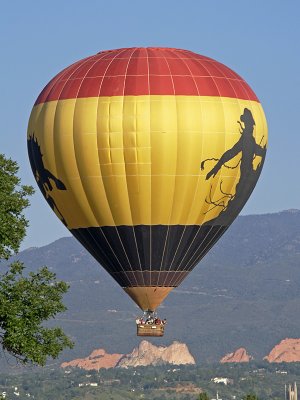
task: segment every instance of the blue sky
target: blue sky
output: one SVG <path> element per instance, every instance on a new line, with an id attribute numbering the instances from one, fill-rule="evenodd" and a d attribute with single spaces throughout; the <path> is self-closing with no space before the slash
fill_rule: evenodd
<path id="1" fill-rule="evenodd" d="M 265 166 L 256 189 L 244 209 L 243 214 L 265 213 L 300 207 L 299 169 L 300 165 L 300 131 L 298 122 L 300 83 L 300 2 L 296 0 L 279 1 L 273 0 L 254 0 L 247 2 L 228 0 L 143 1 L 87 1 L 12 1 L 1 3 L 0 28 L 1 57 L 0 72 L 0 104 L 1 122 L 0 151 L 19 162 L 22 182 L 36 187 L 28 161 L 26 145 L 26 133 L 28 120 L 33 103 L 45 84 L 59 71 L 73 62 L 102 50 L 124 47 L 141 46 L 152 46 L 184 48 L 213 58 L 227 65 L 243 77 L 255 91 L 265 110 L 269 127 L 269 148 Z M 31 224 L 22 248 L 44 245 L 69 233 L 52 212 L 37 189 L 27 214 Z"/>

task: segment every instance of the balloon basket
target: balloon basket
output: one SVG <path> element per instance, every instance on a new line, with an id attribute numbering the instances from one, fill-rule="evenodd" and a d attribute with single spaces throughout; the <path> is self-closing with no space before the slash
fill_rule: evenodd
<path id="1" fill-rule="evenodd" d="M 164 336 L 164 325 L 148 324 L 141 324 L 137 325 L 137 336 L 143 336 L 160 337 Z"/>

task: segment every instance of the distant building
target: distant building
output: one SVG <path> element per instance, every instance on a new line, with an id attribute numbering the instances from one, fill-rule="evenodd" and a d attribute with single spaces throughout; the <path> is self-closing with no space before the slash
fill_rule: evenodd
<path id="1" fill-rule="evenodd" d="M 298 400 L 297 391 L 297 386 L 296 381 L 293 386 L 290 383 L 288 389 L 288 394 L 289 396 L 288 400 Z"/>
<path id="2" fill-rule="evenodd" d="M 225 385 L 232 384 L 233 384 L 233 380 L 228 378 L 218 377 L 214 377 L 216 378 L 212 378 L 211 381 L 215 383 L 220 383 Z"/>

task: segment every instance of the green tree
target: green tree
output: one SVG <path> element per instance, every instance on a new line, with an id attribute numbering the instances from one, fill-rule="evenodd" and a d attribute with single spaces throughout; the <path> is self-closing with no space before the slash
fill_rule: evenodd
<path id="1" fill-rule="evenodd" d="M 209 398 L 206 392 L 202 392 L 204 393 L 200 393 L 199 398 L 199 400 L 209 400 Z"/>
<path id="2" fill-rule="evenodd" d="M 258 400 L 258 397 L 254 394 L 248 394 L 242 399 L 245 400 Z"/>
<path id="3" fill-rule="evenodd" d="M 23 263 L 16 261 L 8 266 L 0 276 L 0 343 L 3 349 L 23 363 L 32 363 L 44 365 L 48 357 L 56 358 L 63 349 L 67 347 L 71 348 L 73 344 L 60 328 L 47 328 L 43 324 L 58 313 L 66 310 L 61 299 L 68 289 L 68 284 L 56 280 L 56 276 L 45 267 L 34 273 L 25 274 Z M 29 205 L 28 197 L 34 193 L 32 186 L 22 185 L 17 175 L 19 168 L 16 162 L 0 154 L 0 259 L 5 260 L 18 251 L 20 245 L 25 235 L 28 224 L 23 212 Z"/>

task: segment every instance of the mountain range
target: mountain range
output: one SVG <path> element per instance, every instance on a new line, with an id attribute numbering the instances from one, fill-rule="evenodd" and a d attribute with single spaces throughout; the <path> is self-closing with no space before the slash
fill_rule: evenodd
<path id="1" fill-rule="evenodd" d="M 190 274 L 180 287 L 172 291 L 159 310 L 159 315 L 168 320 L 164 337 L 151 339 L 154 345 L 166 345 L 173 341 L 179 341 L 187 344 L 198 364 L 219 361 L 224 354 L 229 353 L 240 347 L 244 347 L 256 359 L 260 359 L 272 349 L 278 342 L 287 337 L 299 337 L 300 327 L 299 309 L 300 301 L 300 210 L 288 210 L 279 213 L 259 215 L 240 216 L 209 253 Z M 62 326 L 75 342 L 75 348 L 63 353 L 58 362 L 84 357 L 96 348 L 104 348 L 111 353 L 125 354 L 142 341 L 136 336 L 135 318 L 141 312 L 124 292 L 75 239 L 67 236 L 41 248 L 30 248 L 18 254 L 17 259 L 23 261 L 29 272 L 45 264 L 61 279 L 70 283 L 70 289 L 64 300 L 68 310 L 50 323 Z"/>

